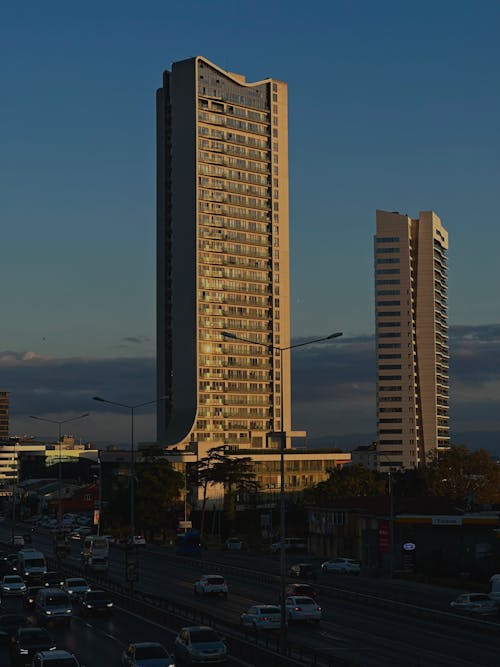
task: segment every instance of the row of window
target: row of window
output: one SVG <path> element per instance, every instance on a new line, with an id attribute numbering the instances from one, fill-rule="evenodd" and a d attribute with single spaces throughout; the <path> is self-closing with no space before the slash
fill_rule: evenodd
<path id="1" fill-rule="evenodd" d="M 221 154 L 220 143 L 202 139 L 200 142 L 200 148 L 205 149 L 198 152 L 200 174 L 202 167 L 207 167 L 236 168 L 241 170 L 245 170 L 249 174 L 253 173 L 269 175 L 270 169 L 266 154 L 261 155 L 260 152 L 254 151 L 258 155 L 256 156 L 257 162 L 253 159 L 247 159 L 245 155 L 241 157 L 232 156 L 229 149 L 233 147 L 227 147 Z M 245 149 L 238 147 L 239 155 L 241 150 L 245 154 Z M 219 152 L 209 152 L 211 149 Z"/>

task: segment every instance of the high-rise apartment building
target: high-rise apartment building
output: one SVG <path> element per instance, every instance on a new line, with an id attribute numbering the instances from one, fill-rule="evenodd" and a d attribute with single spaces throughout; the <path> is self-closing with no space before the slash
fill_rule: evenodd
<path id="1" fill-rule="evenodd" d="M 449 445 L 448 401 L 449 389 L 448 367 L 449 363 L 447 317 L 447 262 L 448 234 L 437 215 L 431 211 L 420 212 L 418 220 L 396 212 L 376 211 L 375 262 L 377 372 L 377 456 L 379 469 L 415 467 L 424 462 L 429 454 L 438 452 Z"/>
<path id="2" fill-rule="evenodd" d="M 280 431 L 283 405 L 283 425 L 290 445 L 290 353 L 281 355 L 277 348 L 290 346 L 287 85 L 271 78 L 248 84 L 244 76 L 227 72 L 200 56 L 174 63 L 171 70 L 164 73 L 163 86 L 157 93 L 157 214 L 157 361 L 158 409 L 157 442 L 180 446 L 195 442 L 206 448 L 222 444 L 255 450 L 278 446 L 279 439 L 269 435 Z"/>
<path id="3" fill-rule="evenodd" d="M 0 391 L 0 439 L 8 438 L 9 434 L 9 393 L 5 391 Z"/>

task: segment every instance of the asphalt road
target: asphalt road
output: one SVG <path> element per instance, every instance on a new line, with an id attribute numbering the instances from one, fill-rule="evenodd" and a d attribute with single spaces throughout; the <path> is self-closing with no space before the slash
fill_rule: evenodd
<path id="1" fill-rule="evenodd" d="M 348 658 L 362 667 L 432 667 L 497 667 L 500 663 L 500 627 L 484 629 L 453 622 L 452 615 L 445 622 L 431 613 L 419 618 L 391 604 L 381 607 L 374 598 L 390 598 L 448 612 L 450 602 L 459 592 L 365 577 L 350 578 L 325 575 L 320 580 L 319 601 L 324 611 L 324 619 L 319 627 L 292 625 L 289 633 L 293 641 L 334 656 Z M 240 613 L 255 602 L 277 602 L 278 583 L 262 581 L 264 575 L 278 572 L 278 560 L 274 557 L 218 552 L 204 554 L 204 565 L 195 564 L 161 547 L 148 547 L 140 549 L 140 580 L 137 586 L 140 590 L 196 607 L 214 615 L 223 623 L 237 627 Z M 76 618 L 66 641 L 83 642 L 82 650 L 87 650 L 85 642 L 97 643 L 101 634 L 109 637 L 103 650 L 115 652 L 117 641 L 124 643 L 130 640 L 129 632 L 141 626 L 134 622 L 129 627 L 117 612 L 119 622 L 100 619 L 90 628 Z M 228 599 L 201 599 L 193 595 L 193 583 L 198 575 L 211 570 L 217 561 L 222 569 L 226 566 L 230 592 Z M 109 578 L 124 579 L 124 554 L 120 549 L 111 548 Z M 35 543 L 50 554 L 50 535 L 35 535 Z M 367 596 L 357 600 L 344 600 L 341 590 L 357 590 Z M 68 563 L 78 564 L 79 545 L 75 543 Z M 230 570 L 232 565 L 250 568 L 250 572 L 235 573 Z M 96 662 L 86 663 L 86 654 L 81 654 L 82 660 L 90 667 Z M 305 560 L 291 556 L 290 561 Z M 146 633 L 148 624 L 142 621 Z"/>

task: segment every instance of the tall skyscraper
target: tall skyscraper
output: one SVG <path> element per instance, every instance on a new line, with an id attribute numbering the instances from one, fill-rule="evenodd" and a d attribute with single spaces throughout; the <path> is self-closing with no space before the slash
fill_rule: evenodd
<path id="1" fill-rule="evenodd" d="M 200 56 L 174 63 L 171 71 L 164 72 L 163 87 L 157 91 L 157 382 L 159 398 L 157 432 L 158 443 L 184 446 L 194 441 L 206 447 L 227 444 L 243 449 L 277 447 L 279 439 L 268 435 L 280 431 L 283 404 L 283 424 L 290 444 L 290 355 L 275 348 L 290 346 L 287 85 L 271 78 L 248 84 L 244 76 L 227 72 Z M 279 394 L 283 386 L 283 403 Z"/>
<path id="2" fill-rule="evenodd" d="M 449 386 L 448 369 L 449 363 L 447 314 L 447 262 L 448 234 L 437 215 L 431 211 L 420 212 L 418 220 L 396 212 L 376 211 L 375 262 L 377 370 L 377 385 L 378 465 L 380 470 L 414 467 L 425 462 L 427 456 L 447 447 L 449 443 L 448 404 Z"/>
<path id="3" fill-rule="evenodd" d="M 5 391 L 0 391 L 0 439 L 8 438 L 9 434 L 9 393 Z"/>

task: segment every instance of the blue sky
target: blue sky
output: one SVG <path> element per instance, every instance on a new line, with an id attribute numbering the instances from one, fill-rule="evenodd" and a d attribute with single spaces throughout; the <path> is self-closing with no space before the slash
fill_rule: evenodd
<path id="1" fill-rule="evenodd" d="M 174 62 L 200 53 L 226 69 L 245 74 L 249 82 L 273 75 L 289 84 L 289 112 L 292 308 L 292 334 L 302 338 L 343 330 L 344 338 L 328 350 L 294 353 L 294 425 L 320 438 L 374 432 L 373 285 L 372 241 L 376 208 L 404 211 L 415 218 L 420 210 L 435 209 L 450 233 L 449 318 L 452 329 L 452 423 L 458 432 L 499 429 L 500 386 L 499 327 L 498 211 L 500 127 L 500 6 L 495 0 L 463 1 L 337 0 L 313 3 L 243 2 L 37 2 L 30 0 L 0 9 L 0 68 L 2 100 L 0 107 L 0 164 L 4 314 L 0 344 L 0 388 L 11 392 L 12 432 L 37 432 L 26 415 L 39 414 L 60 419 L 91 409 L 91 415 L 79 428 L 81 437 L 100 440 L 127 439 L 128 415 L 110 414 L 87 399 L 96 393 L 132 404 L 154 398 L 155 306 L 155 90 L 161 83 L 161 73 Z M 154 415 L 149 410 L 138 422 L 138 438 L 154 438 Z M 466 373 L 463 358 L 475 359 Z"/>

